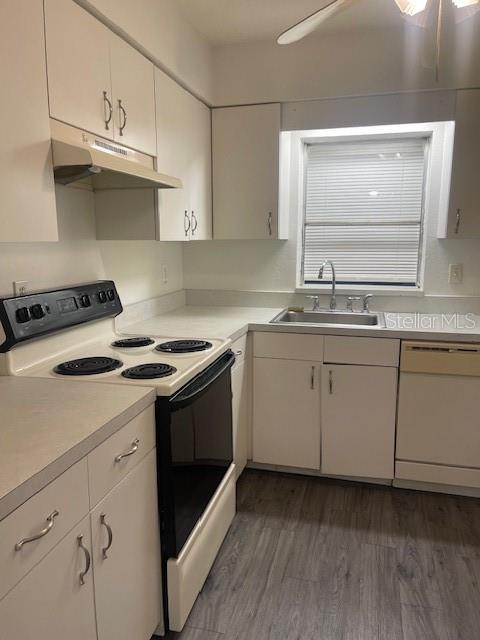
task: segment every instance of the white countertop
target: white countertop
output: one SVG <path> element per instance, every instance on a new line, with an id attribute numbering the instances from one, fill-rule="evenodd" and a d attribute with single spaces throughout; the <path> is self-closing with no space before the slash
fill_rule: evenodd
<path id="1" fill-rule="evenodd" d="M 153 389 L 135 386 L 130 387 L 82 382 L 4 376 L 0 376 L 0 520 L 83 457 L 153 402 L 156 398 Z"/>
<path id="2" fill-rule="evenodd" d="M 434 340 L 458 342 L 480 342 L 480 317 L 473 314 L 426 314 L 389 312 L 385 314 L 386 327 L 355 327 L 296 324 L 268 324 L 282 309 L 269 308 L 213 306 L 209 307 L 197 306 L 185 306 L 177 309 L 125 327 L 121 332 L 131 335 L 144 335 L 176 337 L 209 338 L 229 338 L 234 340 L 250 330 L 317 334 L 380 337 L 389 337 L 405 339 Z"/>

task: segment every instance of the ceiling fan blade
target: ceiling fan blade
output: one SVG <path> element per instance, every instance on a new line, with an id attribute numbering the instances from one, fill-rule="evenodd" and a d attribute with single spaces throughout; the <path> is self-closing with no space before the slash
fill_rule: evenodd
<path id="1" fill-rule="evenodd" d="M 276 42 L 280 45 L 284 45 L 293 43 L 305 37 L 315 30 L 326 20 L 331 16 L 336 13 L 352 4 L 355 0 L 332 0 L 327 5 L 299 22 L 282 33 L 278 37 Z"/>
<path id="2" fill-rule="evenodd" d="M 408 15 L 413 16 L 424 11 L 427 5 L 427 0 L 394 0 L 402 12 Z"/>

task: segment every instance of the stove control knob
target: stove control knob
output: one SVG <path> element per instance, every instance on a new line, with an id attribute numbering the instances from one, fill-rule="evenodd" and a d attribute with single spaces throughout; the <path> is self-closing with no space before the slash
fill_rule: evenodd
<path id="1" fill-rule="evenodd" d="M 86 308 L 91 306 L 91 300 L 89 295 L 87 294 L 85 294 L 81 296 L 80 301 L 82 307 Z"/>
<path id="2" fill-rule="evenodd" d="M 98 299 L 100 303 L 104 303 L 107 302 L 107 295 L 105 291 L 100 291 L 98 294 Z"/>
<path id="3" fill-rule="evenodd" d="M 33 318 L 38 319 L 42 319 L 45 315 L 45 311 L 44 307 L 40 304 L 35 304 L 30 307 L 30 312 Z"/>
<path id="4" fill-rule="evenodd" d="M 107 292 L 108 299 L 111 301 L 114 301 L 115 297 L 115 293 L 113 289 L 109 289 Z"/>
<path id="5" fill-rule="evenodd" d="M 16 319 L 18 323 L 24 323 L 29 321 L 31 317 L 29 309 L 26 307 L 21 307 L 16 310 Z"/>

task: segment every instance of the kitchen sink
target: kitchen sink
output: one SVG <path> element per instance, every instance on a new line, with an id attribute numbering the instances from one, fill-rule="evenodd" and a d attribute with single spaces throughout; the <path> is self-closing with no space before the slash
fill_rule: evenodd
<path id="1" fill-rule="evenodd" d="M 287 324 L 306 324 L 344 326 L 370 326 L 385 327 L 384 317 L 382 313 L 340 311 L 335 310 L 305 311 L 292 311 L 285 309 L 269 322 L 277 324 L 289 323 Z"/>

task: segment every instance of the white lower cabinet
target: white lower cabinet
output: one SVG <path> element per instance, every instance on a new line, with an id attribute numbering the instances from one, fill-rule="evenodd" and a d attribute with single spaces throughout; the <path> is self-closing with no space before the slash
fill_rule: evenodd
<path id="1" fill-rule="evenodd" d="M 152 405 L 96 448 L 85 458 L 65 472 L 0 522 L 0 640 L 148 640 L 162 622 L 160 543 L 157 498 L 156 452 L 154 445 L 154 411 Z"/>
<path id="2" fill-rule="evenodd" d="M 391 367 L 324 364 L 322 374 L 321 414 L 322 434 L 322 461 L 321 470 L 323 474 L 390 479 L 394 476 L 394 454 L 397 383 L 397 368 Z"/>
<path id="3" fill-rule="evenodd" d="M 90 521 L 88 515 L 76 526 L 30 571 L 25 578 L 0 601 L 0 640 L 59 640 L 64 637 L 73 640 L 97 640 L 96 632 L 93 578 L 91 563 Z M 83 548 L 79 546 L 78 536 L 82 536 L 81 541 Z M 80 583 L 83 574 L 83 584 Z"/>
<path id="4" fill-rule="evenodd" d="M 254 390 L 253 407 L 253 462 L 301 468 L 320 469 L 320 391 L 319 378 L 321 367 L 319 363 L 300 360 L 269 358 L 254 358 L 253 385 Z"/>
<path id="5" fill-rule="evenodd" d="M 248 379 L 248 363 L 244 360 L 236 363 L 231 372 L 232 398 L 232 419 L 233 441 L 233 456 L 235 465 L 236 477 L 238 478 L 244 469 L 247 463 L 248 441 L 249 406 Z"/>
<path id="6" fill-rule="evenodd" d="M 156 487 L 156 454 L 154 448 L 91 512 L 96 611 L 98 635 L 98 640 L 147 640 L 153 634 L 161 618 L 161 600 L 159 540 L 159 532 Z"/>

